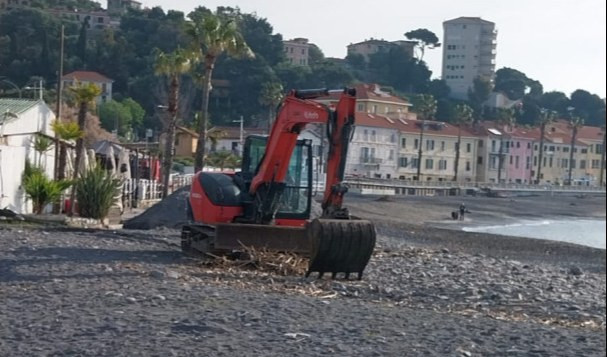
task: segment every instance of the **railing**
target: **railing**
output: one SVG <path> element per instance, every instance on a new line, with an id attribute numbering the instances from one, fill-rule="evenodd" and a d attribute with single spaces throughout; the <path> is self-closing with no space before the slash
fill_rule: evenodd
<path id="1" fill-rule="evenodd" d="M 380 158 L 370 157 L 360 157 L 360 163 L 363 164 L 380 164 L 384 161 Z"/>
<path id="2" fill-rule="evenodd" d="M 128 179 L 123 182 L 122 189 L 122 201 L 124 209 L 138 206 L 143 203 L 153 203 L 162 199 L 162 183 L 154 180 L 140 179 Z M 169 186 L 169 194 L 179 189 L 180 188 L 191 184 L 193 175 L 178 175 L 171 178 Z"/>
<path id="3" fill-rule="evenodd" d="M 464 182 L 442 181 L 406 181 L 394 179 L 380 179 L 364 178 L 346 177 L 345 181 L 351 185 L 361 185 L 406 188 L 433 188 L 438 189 L 442 188 L 447 189 L 451 188 L 470 189 L 474 188 L 478 189 L 482 189 L 522 191 L 541 191 L 578 192 L 605 192 L 605 187 L 581 185 L 560 185 L 542 184 L 538 185 L 528 184 L 506 183 L 478 182 Z"/>

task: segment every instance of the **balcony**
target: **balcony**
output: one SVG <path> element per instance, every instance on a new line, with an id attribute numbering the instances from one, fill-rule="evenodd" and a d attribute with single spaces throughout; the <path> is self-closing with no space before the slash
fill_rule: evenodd
<path id="1" fill-rule="evenodd" d="M 368 157 L 360 157 L 359 163 L 365 165 L 378 165 L 382 163 L 384 161 L 380 158 Z"/>

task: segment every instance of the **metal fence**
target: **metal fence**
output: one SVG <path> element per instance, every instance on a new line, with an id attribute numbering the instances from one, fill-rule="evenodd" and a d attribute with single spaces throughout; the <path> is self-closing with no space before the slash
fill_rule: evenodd
<path id="1" fill-rule="evenodd" d="M 143 179 L 128 179 L 123 182 L 121 194 L 123 206 L 125 209 L 153 203 L 161 200 L 163 186 L 161 182 L 153 180 Z M 183 187 L 191 184 L 193 175 L 177 175 L 172 177 L 171 177 L 169 185 L 169 194 Z"/>

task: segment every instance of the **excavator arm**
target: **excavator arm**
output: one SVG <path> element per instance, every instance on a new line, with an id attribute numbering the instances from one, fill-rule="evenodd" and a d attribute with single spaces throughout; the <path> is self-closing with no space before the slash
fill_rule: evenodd
<path id="1" fill-rule="evenodd" d="M 355 89 L 344 89 L 334 111 L 325 105 L 312 101 L 311 99 L 329 95 L 330 91 L 323 89 L 316 90 L 293 91 L 286 97 L 281 106 L 276 120 L 273 125 L 268 139 L 265 154 L 260 163 L 258 170 L 251 183 L 249 193 L 254 199 L 252 203 L 254 207 L 248 211 L 255 216 L 250 219 L 257 224 L 267 224 L 271 222 L 278 209 L 279 199 L 284 189 L 289 162 L 299 134 L 308 124 L 317 123 L 326 124 L 329 146 L 326 182 L 322 205 L 324 218 L 348 219 L 348 212 L 342 206 L 343 195 L 348 191 L 343 182 L 348 146 L 354 129 Z"/>

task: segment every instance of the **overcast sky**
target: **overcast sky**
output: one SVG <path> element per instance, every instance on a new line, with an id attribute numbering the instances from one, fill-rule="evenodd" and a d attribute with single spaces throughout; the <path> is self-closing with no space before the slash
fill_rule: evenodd
<path id="1" fill-rule="evenodd" d="M 372 38 L 391 40 L 403 39 L 405 32 L 419 28 L 426 28 L 434 32 L 443 41 L 442 21 L 462 16 L 474 16 L 495 22 L 498 31 L 497 44 L 497 68 L 510 67 L 523 71 L 528 77 L 541 81 L 545 91 L 559 90 L 569 94 L 580 87 L 605 98 L 606 88 L 606 9 L 605 0 L 444 0 L 421 0 L 417 1 L 387 0 L 351 0 L 347 1 L 327 0 L 205 0 L 140 0 L 147 7 L 157 6 L 188 12 L 200 4 L 212 9 L 218 6 L 239 7 L 243 12 L 252 13 L 267 19 L 277 33 L 282 33 L 284 40 L 302 36 L 319 46 L 327 57 L 346 57 L 346 45 Z M 425 59 L 433 73 L 433 78 L 439 78 L 441 69 L 441 48 L 426 52 Z"/>

